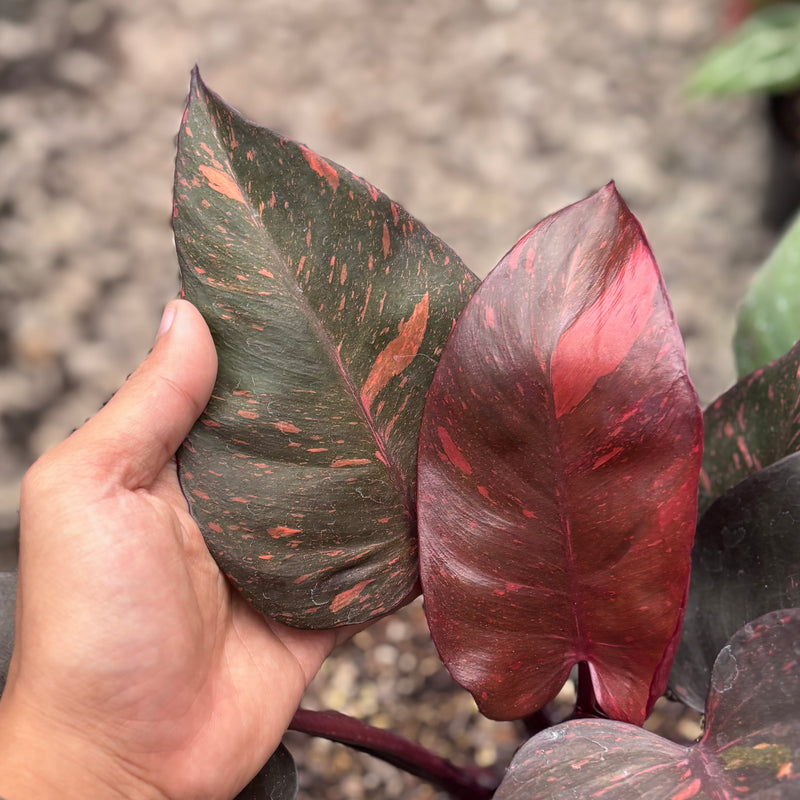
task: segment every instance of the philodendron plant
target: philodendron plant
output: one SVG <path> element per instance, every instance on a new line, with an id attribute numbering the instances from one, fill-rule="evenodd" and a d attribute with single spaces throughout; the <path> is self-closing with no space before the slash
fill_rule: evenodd
<path id="1" fill-rule="evenodd" d="M 412 743 L 334 712 L 297 711 L 292 727 L 352 745 L 431 781 L 457 798 L 511 800 L 578 798 L 797 798 L 800 785 L 800 346 L 745 377 L 701 414 L 666 290 L 643 231 L 612 184 L 545 219 L 519 241 L 481 283 L 450 248 L 372 185 L 308 149 L 246 120 L 205 87 L 195 70 L 179 137 L 173 218 L 184 295 L 202 311 L 216 342 L 220 369 L 211 401 L 179 453 L 180 477 L 190 508 L 221 568 L 254 609 L 293 627 L 326 628 L 363 623 L 388 615 L 422 593 L 432 636 L 444 664 L 489 718 L 525 721 L 532 734 L 505 770 L 453 766 Z M 657 736 L 639 727 L 664 691 L 706 714 L 704 736 L 689 747 Z M 298 793 L 293 758 L 282 747 L 239 797 L 290 800 Z M 574 669 L 578 677 L 576 708 L 567 722 L 551 726 L 546 708 Z M 13 592 L 13 582 L 0 575 L 0 600 Z"/>
<path id="2" fill-rule="evenodd" d="M 334 712 L 298 711 L 292 727 L 341 741 L 406 768 L 462 798 L 663 798 L 798 797 L 800 784 L 800 501 L 800 347 L 744 378 L 701 415 L 664 284 L 640 226 L 612 185 L 542 221 L 516 244 L 481 284 L 448 246 L 370 184 L 307 148 L 247 121 L 206 88 L 195 71 L 179 138 L 173 217 L 184 295 L 202 310 L 214 337 L 221 365 L 212 400 L 179 453 L 182 486 L 214 557 L 243 596 L 262 613 L 292 626 L 320 629 L 366 622 L 391 613 L 422 592 L 431 633 L 443 663 L 489 718 L 526 720 L 535 731 L 505 772 L 453 767 L 415 745 Z M 639 728 L 668 685 L 673 695 L 706 714 L 705 735 L 688 748 Z M 291 758 L 282 750 L 241 797 L 295 797 Z M 578 702 L 570 720 L 550 727 L 544 709 L 577 666 Z"/>
<path id="3" fill-rule="evenodd" d="M 195 71 L 179 137 L 173 217 L 184 295 L 202 311 L 215 339 L 220 367 L 213 397 L 179 454 L 181 481 L 191 509 L 223 571 L 255 609 L 290 626 L 319 629 L 367 622 L 391 613 L 422 592 L 431 633 L 444 665 L 491 719 L 527 719 L 535 731 L 505 772 L 455 767 L 412 744 L 334 712 L 298 711 L 292 727 L 345 742 L 395 763 L 464 798 L 728 798 L 745 794 L 786 799 L 800 794 L 800 537 L 800 347 L 743 379 L 701 414 L 666 290 L 643 231 L 612 184 L 545 219 L 519 241 L 481 284 L 449 247 L 372 185 L 305 147 L 247 121 L 206 88 Z M 673 695 L 706 714 L 705 735 L 692 747 L 674 743 L 639 728 L 668 685 Z M 295 797 L 292 759 L 282 750 L 240 797 Z M 570 720 L 549 728 L 542 712 L 577 666 L 578 702 Z"/>

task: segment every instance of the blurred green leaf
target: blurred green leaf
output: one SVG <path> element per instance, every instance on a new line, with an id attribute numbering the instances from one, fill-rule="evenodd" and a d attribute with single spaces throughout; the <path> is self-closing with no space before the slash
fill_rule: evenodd
<path id="1" fill-rule="evenodd" d="M 689 83 L 690 91 L 697 94 L 729 94 L 758 91 L 776 93 L 784 92 L 800 87 L 800 3 L 783 3 L 754 11 L 731 36 L 709 51 L 696 70 Z"/>
<path id="2" fill-rule="evenodd" d="M 738 376 L 743 377 L 784 355 L 800 338 L 800 216 L 798 216 L 755 276 L 739 313 L 734 341 L 734 347 Z"/>

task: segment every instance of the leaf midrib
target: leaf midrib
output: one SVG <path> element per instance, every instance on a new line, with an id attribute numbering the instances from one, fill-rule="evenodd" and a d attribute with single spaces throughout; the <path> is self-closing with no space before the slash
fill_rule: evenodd
<path id="1" fill-rule="evenodd" d="M 301 311 L 317 334 L 327 355 L 336 367 L 346 393 L 350 397 L 358 415 L 375 442 L 382 457 L 381 460 L 403 501 L 410 524 L 414 526 L 415 510 L 411 501 L 409 487 L 402 472 L 398 469 L 369 412 L 361 403 L 359 393 L 331 338 L 330 334 L 318 317 L 312 310 L 305 294 L 295 280 L 287 280 L 285 267 L 281 266 L 279 273 L 282 281 L 298 298 Z M 241 182 L 238 173 L 228 155 L 228 150 L 218 132 L 218 129 L 205 104 L 203 110 L 216 144 L 225 157 L 230 172 L 246 203 L 256 228 L 262 232 L 264 241 L 273 258 L 275 264 L 281 264 L 281 253 L 277 250 L 274 240 L 267 234 L 267 230 L 260 216 L 255 213 L 255 205 L 249 190 Z M 201 82 L 198 81 L 203 97 L 216 104 L 216 100 Z M 201 102 L 202 98 L 198 99 L 193 95 L 192 102 Z"/>

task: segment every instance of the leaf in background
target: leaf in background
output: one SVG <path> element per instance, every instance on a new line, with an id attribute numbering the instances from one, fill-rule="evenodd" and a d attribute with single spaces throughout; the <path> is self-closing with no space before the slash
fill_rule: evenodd
<path id="1" fill-rule="evenodd" d="M 417 436 L 424 398 L 442 346 L 477 280 L 446 245 L 379 191 L 345 169 L 268 130 L 249 123 L 205 87 L 195 71 L 179 139 L 176 168 L 174 225 L 185 296 L 201 310 L 214 336 L 220 367 L 212 399 L 180 453 L 181 483 L 214 557 L 248 601 L 264 613 L 297 627 L 326 628 L 363 621 L 389 612 L 416 592 L 415 469 Z"/>
<path id="2" fill-rule="evenodd" d="M 439 652 L 455 679 L 471 691 L 484 715 L 515 719 L 538 709 L 557 694 L 574 663 L 588 662 L 597 701 L 608 716 L 639 723 L 662 690 L 674 652 L 687 588 L 701 450 L 701 415 L 686 369 L 683 346 L 658 269 L 640 227 L 611 184 L 594 195 L 547 218 L 519 242 L 485 280 L 461 316 L 441 358 L 426 404 L 420 436 L 419 477 L 420 554 L 426 613 Z"/>
<path id="3" fill-rule="evenodd" d="M 797 531 L 800 518 L 800 453 L 794 453 L 748 477 L 717 499 L 700 519 L 692 559 L 691 583 L 681 640 L 669 681 L 671 688 L 684 702 L 698 710 L 703 710 L 710 675 L 716 655 L 731 635 L 749 620 L 776 609 L 800 606 L 800 536 Z"/>
<path id="4" fill-rule="evenodd" d="M 729 94 L 758 91 L 773 93 L 787 92 L 800 86 L 800 5 L 793 3 L 781 3 L 752 12 L 726 40 L 710 50 L 696 70 L 689 84 L 690 91 L 699 94 Z"/>
<path id="5" fill-rule="evenodd" d="M 758 9 L 770 5 L 785 2 L 785 0 L 726 0 L 724 12 L 724 27 L 728 30 L 732 30 L 739 26 L 744 20 Z"/>
<path id="6" fill-rule="evenodd" d="M 784 355 L 800 338 L 800 217 L 797 217 L 754 278 L 738 315 L 734 346 L 738 374 L 741 378 Z"/>
<path id="7" fill-rule="evenodd" d="M 14 642 L 16 594 L 17 584 L 17 571 L 0 571 L 0 695 L 5 685 Z"/>
<path id="8" fill-rule="evenodd" d="M 298 792 L 298 778 L 294 760 L 288 749 L 282 743 L 251 782 L 236 796 L 233 800 L 295 800 Z"/>
<path id="9" fill-rule="evenodd" d="M 767 800 L 795 800 L 800 794 L 800 669 L 797 646 L 800 636 L 800 608 L 772 612 L 741 628 L 719 654 L 715 666 L 708 702 L 704 737 L 695 746 L 685 747 L 638 728 L 606 720 L 581 720 L 555 726 L 530 739 L 517 753 L 494 800 L 546 800 L 612 798 L 616 800 L 640 800 L 644 798 L 678 800 L 717 800 L 751 796 Z"/>
<path id="10" fill-rule="evenodd" d="M 800 449 L 800 345 L 796 345 L 791 351 L 778 360 L 744 378 L 720 397 L 704 413 L 705 426 L 703 466 L 700 478 L 698 516 L 702 516 L 715 499 L 749 475 Z"/>

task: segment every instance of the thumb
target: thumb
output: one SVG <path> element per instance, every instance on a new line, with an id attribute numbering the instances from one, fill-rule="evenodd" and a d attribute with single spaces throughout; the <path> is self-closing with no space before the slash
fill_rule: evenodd
<path id="1" fill-rule="evenodd" d="M 217 365 L 216 351 L 208 328 L 199 311 L 186 300 L 174 300 L 165 308 L 155 345 L 149 355 L 108 403 L 64 444 L 82 449 L 91 460 L 91 472 L 130 489 L 148 486 L 174 454 L 207 403 L 214 384 Z"/>

